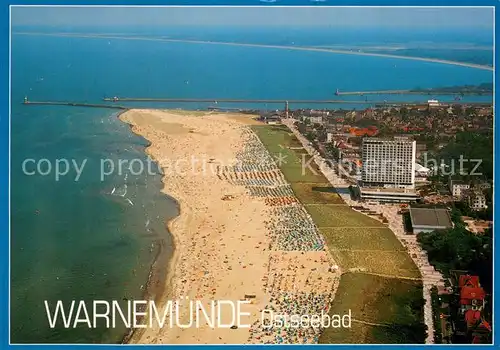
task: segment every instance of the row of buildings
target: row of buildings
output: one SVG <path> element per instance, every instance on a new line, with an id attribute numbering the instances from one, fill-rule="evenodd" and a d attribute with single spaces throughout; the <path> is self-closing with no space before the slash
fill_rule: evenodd
<path id="1" fill-rule="evenodd" d="M 416 183 L 425 182 L 432 170 L 416 163 L 417 149 L 417 142 L 410 137 L 401 136 L 390 138 L 363 137 L 360 150 L 347 146 L 342 141 L 333 144 L 339 148 L 344 160 L 350 161 L 358 171 L 352 172 L 360 175 L 357 177 L 360 197 L 364 200 L 386 202 L 413 202 L 420 198 L 416 190 Z M 454 200 L 467 202 L 471 209 L 478 211 L 487 209 L 487 200 L 484 194 L 484 190 L 492 185 L 486 182 L 475 184 L 461 180 L 450 178 L 448 186 Z"/>
<path id="2" fill-rule="evenodd" d="M 492 186 L 488 183 L 482 183 L 474 184 L 461 180 L 453 180 L 450 176 L 449 185 L 450 191 L 452 195 L 455 200 L 463 200 L 467 201 L 468 205 L 474 210 L 483 210 L 487 208 L 487 201 L 483 191 Z"/>
<path id="3" fill-rule="evenodd" d="M 493 107 L 484 107 L 461 105 L 451 105 L 447 106 L 431 100 L 428 104 L 416 106 L 385 106 L 381 108 L 368 108 L 361 110 L 295 110 L 290 113 L 290 117 L 307 122 L 324 126 L 330 132 L 350 132 L 349 128 L 366 129 L 368 125 L 376 126 L 384 132 L 418 135 L 426 135 L 441 139 L 447 139 L 453 136 L 458 132 L 467 130 L 471 131 L 482 132 L 492 129 Z M 365 136 L 376 136 L 371 133 Z"/>

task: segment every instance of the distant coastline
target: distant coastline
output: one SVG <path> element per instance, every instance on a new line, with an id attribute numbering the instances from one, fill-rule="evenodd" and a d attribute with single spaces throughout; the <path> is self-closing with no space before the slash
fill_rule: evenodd
<path id="1" fill-rule="evenodd" d="M 484 83 L 477 85 L 468 85 L 452 86 L 442 87 L 424 88 L 418 87 L 408 90 L 389 90 L 367 91 L 337 91 L 336 95 L 340 96 L 345 95 L 378 95 L 382 94 L 391 95 L 400 94 L 404 95 L 408 94 L 431 95 L 478 95 L 480 96 L 493 94 L 493 83 Z"/>
<path id="2" fill-rule="evenodd" d="M 161 42 L 174 42 L 183 43 L 202 44 L 221 45 L 247 47 L 254 47 L 291 50 L 306 51 L 320 52 L 366 56 L 380 57 L 411 60 L 452 65 L 492 71 L 494 71 L 494 67 L 490 66 L 464 62 L 431 58 L 378 53 L 346 50 L 332 49 L 313 47 L 283 45 L 256 44 L 200 40 L 176 39 L 134 36 L 127 36 L 99 34 L 71 33 L 63 33 L 59 32 L 55 33 L 27 32 L 13 32 L 14 35 L 34 35 L 45 36 L 66 37 L 89 38 L 111 39 L 128 40 L 156 41 Z"/>

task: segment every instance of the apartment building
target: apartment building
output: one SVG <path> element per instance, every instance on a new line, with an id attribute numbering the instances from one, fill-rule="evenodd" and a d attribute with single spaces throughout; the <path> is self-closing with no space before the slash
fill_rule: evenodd
<path id="1" fill-rule="evenodd" d="M 395 137 L 392 139 L 384 139 L 368 137 L 363 139 L 362 146 L 362 162 L 363 166 L 362 171 L 361 178 L 363 186 L 373 186 L 389 188 L 414 188 L 415 178 L 416 141 L 406 137 Z"/>

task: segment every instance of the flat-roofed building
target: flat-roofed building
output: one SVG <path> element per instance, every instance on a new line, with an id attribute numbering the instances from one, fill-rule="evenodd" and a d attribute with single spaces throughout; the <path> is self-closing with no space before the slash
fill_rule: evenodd
<path id="1" fill-rule="evenodd" d="M 393 188 L 375 187 L 360 187 L 359 190 L 361 199 L 369 201 L 386 202 L 398 202 L 405 203 L 416 202 L 420 198 L 418 194 L 412 189 Z"/>
<path id="2" fill-rule="evenodd" d="M 414 188 L 415 178 L 415 168 L 416 142 L 410 138 L 406 137 L 395 137 L 392 139 L 385 139 L 366 137 L 362 143 L 362 162 L 363 166 L 361 176 L 362 186 L 373 187 Z"/>
<path id="3" fill-rule="evenodd" d="M 329 133 L 328 131 L 327 136 L 326 142 L 328 143 L 332 143 L 334 139 L 334 134 L 330 132 Z"/>
<path id="4" fill-rule="evenodd" d="M 281 116 L 277 113 L 263 113 L 265 114 L 261 114 L 259 118 L 257 119 L 271 125 L 276 124 L 280 124 L 281 120 Z"/>
<path id="5" fill-rule="evenodd" d="M 310 118 L 309 116 L 310 123 L 313 124 L 323 124 L 323 117 L 321 116 L 311 116 Z"/>
<path id="6" fill-rule="evenodd" d="M 431 232 L 437 230 L 443 230 L 448 229 L 453 227 L 453 225 L 450 214 L 449 210 L 442 208 L 418 208 L 410 207 L 410 216 L 412 228 L 414 233 L 427 232 Z"/>
<path id="7" fill-rule="evenodd" d="M 439 101 L 434 99 L 431 99 L 427 101 L 429 107 L 439 107 L 440 105 Z"/>

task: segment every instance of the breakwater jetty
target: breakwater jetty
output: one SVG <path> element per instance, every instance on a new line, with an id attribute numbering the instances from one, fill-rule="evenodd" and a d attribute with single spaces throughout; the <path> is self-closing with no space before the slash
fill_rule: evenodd
<path id="1" fill-rule="evenodd" d="M 427 105 L 427 101 L 395 101 L 355 100 L 344 100 L 340 99 L 332 100 L 306 99 L 287 99 L 235 99 L 223 98 L 219 99 L 215 98 L 147 98 L 125 97 L 114 97 L 112 98 L 103 98 L 103 101 L 116 103 L 117 102 L 152 102 L 175 103 L 185 103 L 189 102 L 208 103 L 216 104 L 220 102 L 223 103 L 252 103 L 275 104 L 362 104 L 379 106 L 400 105 L 414 106 L 417 105 Z M 443 105 L 454 104 L 479 105 L 489 105 L 492 103 L 484 102 L 467 102 L 459 100 L 461 101 L 442 102 Z"/>
<path id="2" fill-rule="evenodd" d="M 292 103 L 356 103 L 366 103 L 373 104 L 375 101 L 357 101 L 335 100 L 313 100 L 309 99 L 299 100 L 271 99 L 229 99 L 225 98 L 219 99 L 197 98 L 152 98 L 118 97 L 113 98 L 104 98 L 103 101 L 114 102 L 120 101 L 123 102 L 174 102 L 182 103 L 187 102 L 216 103 L 220 102 L 227 103 L 256 103 L 279 104 L 283 104 L 287 102 Z"/>
<path id="3" fill-rule="evenodd" d="M 79 102 L 54 101 L 29 101 L 25 99 L 23 102 L 24 105 L 50 105 L 71 106 L 80 107 L 103 108 L 125 110 L 129 109 L 129 107 L 122 106 L 118 105 L 102 104 L 89 103 Z"/>
<path id="4" fill-rule="evenodd" d="M 492 92 L 488 91 L 456 91 L 436 90 L 432 90 L 390 90 L 368 91 L 338 91 L 334 94 L 340 96 L 346 96 L 355 95 L 359 96 L 368 95 L 426 95 L 446 95 L 450 96 L 461 95 L 492 95 Z"/>
<path id="5" fill-rule="evenodd" d="M 379 101 L 357 100 L 293 100 L 271 99 L 210 99 L 202 98 L 198 99 L 194 98 L 121 98 L 116 97 L 112 98 L 104 98 L 103 101 L 112 103 L 93 103 L 81 102 L 59 101 L 32 101 L 25 99 L 23 105 L 53 105 L 81 107 L 115 109 L 124 111 L 133 108 L 153 108 L 149 105 L 143 106 L 126 106 L 117 104 L 117 102 L 142 102 L 153 103 L 157 102 L 170 103 L 183 103 L 190 102 L 213 103 L 206 109 L 218 111 L 242 111 L 242 108 L 222 107 L 212 105 L 219 102 L 232 103 L 243 103 L 280 104 L 285 106 L 284 110 L 289 110 L 289 104 L 359 104 L 373 106 L 379 108 L 394 106 L 425 106 L 429 103 L 416 101 L 411 102 L 405 101 Z M 472 102 L 458 101 L 448 102 L 442 101 L 439 106 L 446 106 L 455 104 L 481 106 L 491 106 L 491 103 L 485 102 Z"/>

